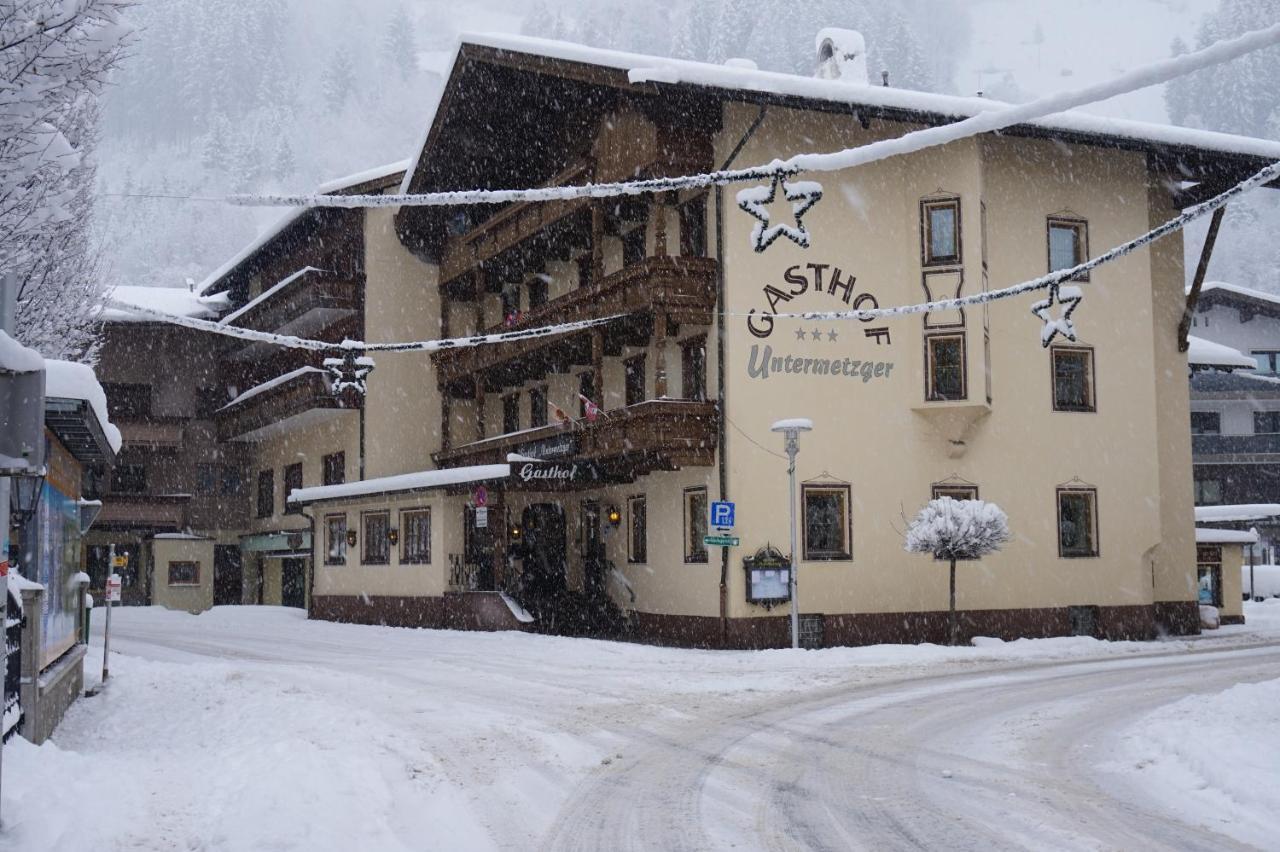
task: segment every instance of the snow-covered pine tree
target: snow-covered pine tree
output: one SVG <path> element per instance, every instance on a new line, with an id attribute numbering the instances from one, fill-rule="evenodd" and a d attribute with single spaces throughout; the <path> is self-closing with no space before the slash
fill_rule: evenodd
<path id="1" fill-rule="evenodd" d="M 97 104 L 109 72 L 121 58 L 128 32 L 119 22 L 124 0 L 0 0 L 0 171 L 0 269 L 17 273 L 20 281 L 17 303 L 16 338 L 48 357 L 93 359 L 95 338 L 92 313 L 96 308 L 99 282 L 89 231 L 95 166 L 90 155 L 96 138 Z"/>
<path id="2" fill-rule="evenodd" d="M 355 83 L 355 69 L 349 50 L 344 46 L 339 46 L 334 52 L 324 75 L 322 83 L 323 94 L 331 112 L 340 112 L 345 105 L 348 98 L 352 93 Z"/>
<path id="3" fill-rule="evenodd" d="M 401 81 L 407 81 L 417 72 L 417 49 L 413 23 L 404 6 L 398 5 L 385 27 L 382 45 L 384 62 L 398 75 Z"/>

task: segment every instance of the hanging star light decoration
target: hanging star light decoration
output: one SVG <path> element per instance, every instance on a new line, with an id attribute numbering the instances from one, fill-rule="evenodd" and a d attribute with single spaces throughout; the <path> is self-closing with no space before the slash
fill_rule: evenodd
<path id="1" fill-rule="evenodd" d="M 802 216 L 821 199 L 823 192 L 821 184 L 815 181 L 791 181 L 785 172 L 777 172 L 772 175 L 769 186 L 752 187 L 738 191 L 736 198 L 739 208 L 758 220 L 752 231 L 751 238 L 755 252 L 763 252 L 780 236 L 784 236 L 803 248 L 810 247 L 810 236 L 802 221 Z M 772 224 L 767 206 L 776 199 L 779 184 L 781 184 L 784 198 L 791 203 L 795 224 Z"/>
<path id="2" fill-rule="evenodd" d="M 1074 323 L 1071 317 L 1083 297 L 1081 288 L 1071 285 L 1052 284 L 1049 288 L 1049 298 L 1035 302 L 1030 311 L 1042 320 L 1041 338 L 1042 346 L 1047 348 L 1058 334 L 1073 342 L 1077 340 Z M 1054 304 L 1063 306 L 1062 316 L 1055 318 L 1049 312 Z"/>
<path id="3" fill-rule="evenodd" d="M 354 351 L 348 351 L 340 358 L 324 358 L 323 365 L 330 375 L 331 392 L 336 396 L 349 389 L 364 395 L 367 391 L 366 378 L 374 367 L 373 359 L 366 356 L 357 356 Z"/>

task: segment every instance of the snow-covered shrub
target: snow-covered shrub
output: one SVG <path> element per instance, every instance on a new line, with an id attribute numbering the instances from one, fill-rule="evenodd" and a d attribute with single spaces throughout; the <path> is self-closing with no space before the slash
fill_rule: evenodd
<path id="1" fill-rule="evenodd" d="M 911 523 L 906 533 L 905 549 L 910 552 L 931 553 L 935 558 L 953 560 L 972 560 L 997 551 L 1010 540 L 1007 515 L 995 504 L 980 500 L 956 500 L 949 497 L 940 497 L 929 502 Z"/>

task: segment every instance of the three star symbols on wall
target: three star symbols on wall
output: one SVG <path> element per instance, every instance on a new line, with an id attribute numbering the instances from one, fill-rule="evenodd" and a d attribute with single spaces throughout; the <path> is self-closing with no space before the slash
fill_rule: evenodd
<path id="1" fill-rule="evenodd" d="M 822 340 L 825 334 L 816 327 L 808 331 L 802 328 L 796 328 L 794 332 L 796 340 L 800 341 L 804 341 L 807 337 L 813 340 Z M 833 328 L 825 333 L 826 341 L 835 343 L 838 339 L 838 332 Z"/>

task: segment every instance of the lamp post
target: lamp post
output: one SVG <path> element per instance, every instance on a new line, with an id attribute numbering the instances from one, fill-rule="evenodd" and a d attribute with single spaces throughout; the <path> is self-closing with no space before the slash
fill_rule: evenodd
<path id="1" fill-rule="evenodd" d="M 792 648 L 799 648 L 799 622 L 797 568 L 797 526 L 796 457 L 798 453 L 798 437 L 801 432 L 807 432 L 813 429 L 812 421 L 805 418 L 794 418 L 776 421 L 771 427 L 771 431 L 783 433 L 785 440 L 785 447 L 789 462 L 790 545 L 791 545 L 789 588 L 791 603 L 791 622 Z"/>
<path id="2" fill-rule="evenodd" d="M 1255 567 L 1255 549 L 1259 540 L 1259 536 L 1256 527 L 1252 527 L 1249 532 L 1254 536 L 1254 541 L 1249 545 L 1250 589 L 1249 599 L 1254 601 L 1255 597 L 1254 569 Z"/>

